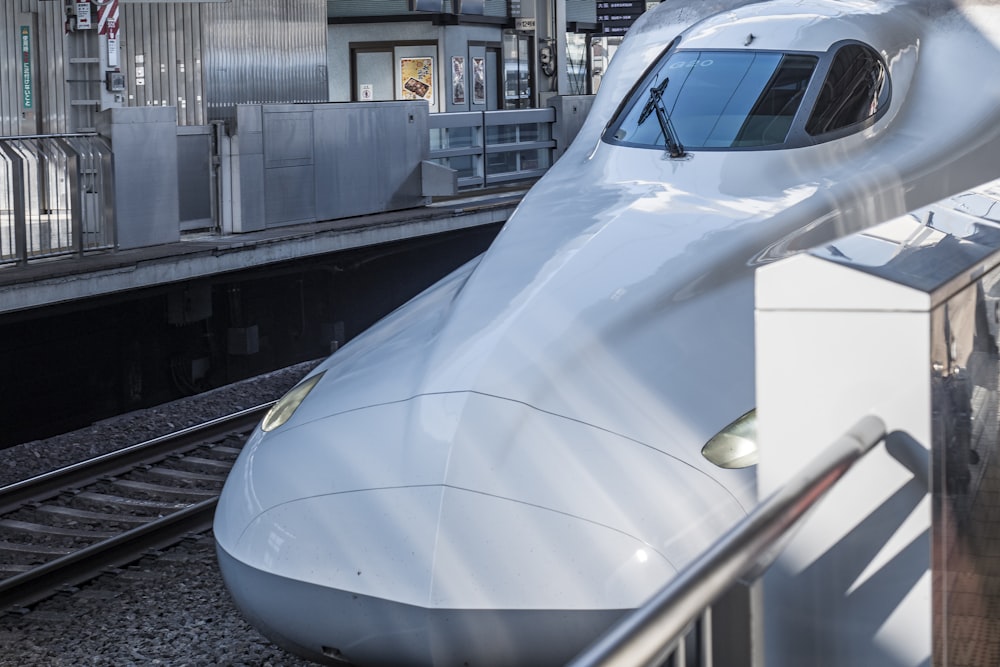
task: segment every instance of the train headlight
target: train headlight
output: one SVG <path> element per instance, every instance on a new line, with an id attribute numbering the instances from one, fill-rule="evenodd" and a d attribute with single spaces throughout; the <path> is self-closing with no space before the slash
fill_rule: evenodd
<path id="1" fill-rule="evenodd" d="M 266 432 L 274 430 L 288 421 L 298 407 L 323 376 L 324 371 L 310 377 L 296 385 L 272 406 L 261 422 L 261 429 Z"/>
<path id="2" fill-rule="evenodd" d="M 702 449 L 702 453 L 709 461 L 718 466 L 727 469 L 748 467 L 756 464 L 758 460 L 756 413 L 755 409 L 745 414 L 722 430 L 707 443 Z"/>

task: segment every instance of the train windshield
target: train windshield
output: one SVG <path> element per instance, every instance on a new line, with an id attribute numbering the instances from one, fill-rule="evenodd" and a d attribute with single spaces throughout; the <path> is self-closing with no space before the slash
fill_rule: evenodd
<path id="1" fill-rule="evenodd" d="M 688 149 L 719 149 L 777 147 L 784 143 L 819 59 L 812 55 L 746 51 L 674 51 L 649 73 L 644 83 L 636 88 L 609 130 L 608 138 L 615 143 L 633 146 L 665 148 L 669 145 L 668 138 Z"/>

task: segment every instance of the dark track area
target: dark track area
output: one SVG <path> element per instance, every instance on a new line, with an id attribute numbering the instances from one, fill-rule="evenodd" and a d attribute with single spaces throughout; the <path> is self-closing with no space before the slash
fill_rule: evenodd
<path id="1" fill-rule="evenodd" d="M 325 356 L 444 275 L 485 250 L 501 226 L 492 225 L 402 242 L 343 252 L 194 281 L 143 290 L 111 298 L 98 298 L 0 317 L 0 403 L 6 422 L 0 432 L 0 448 L 73 430 L 102 419 L 159 404 L 307 360 Z"/>

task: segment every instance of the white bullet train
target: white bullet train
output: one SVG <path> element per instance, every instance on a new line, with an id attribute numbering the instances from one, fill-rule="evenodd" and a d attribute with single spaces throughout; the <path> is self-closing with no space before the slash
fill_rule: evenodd
<path id="1" fill-rule="evenodd" d="M 317 662 L 360 665 L 552 665 L 568 661 L 627 610 L 638 606 L 755 504 L 753 274 L 757 266 L 826 242 L 1000 176 L 1000 6 L 970 2 L 882 0 L 774 0 L 750 4 L 723 0 L 668 0 L 644 15 L 623 41 L 575 144 L 527 195 L 488 251 L 400 308 L 326 360 L 276 406 L 250 438 L 222 493 L 214 522 L 220 568 L 235 601 L 248 620 L 274 642 Z"/>

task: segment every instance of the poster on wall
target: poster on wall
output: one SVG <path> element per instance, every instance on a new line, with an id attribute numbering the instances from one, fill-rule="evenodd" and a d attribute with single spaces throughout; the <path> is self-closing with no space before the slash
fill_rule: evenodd
<path id="1" fill-rule="evenodd" d="M 400 78 L 401 86 L 400 97 L 405 100 L 422 99 L 433 101 L 433 58 L 427 57 L 419 58 L 400 58 Z"/>
<path id="2" fill-rule="evenodd" d="M 472 57 L 473 67 L 473 103 L 478 104 L 485 104 L 486 100 L 485 63 L 485 59 L 481 57 Z"/>
<path id="3" fill-rule="evenodd" d="M 453 95 L 452 104 L 464 104 L 466 100 L 465 83 L 465 58 L 462 56 L 452 56 L 452 69 Z"/>

